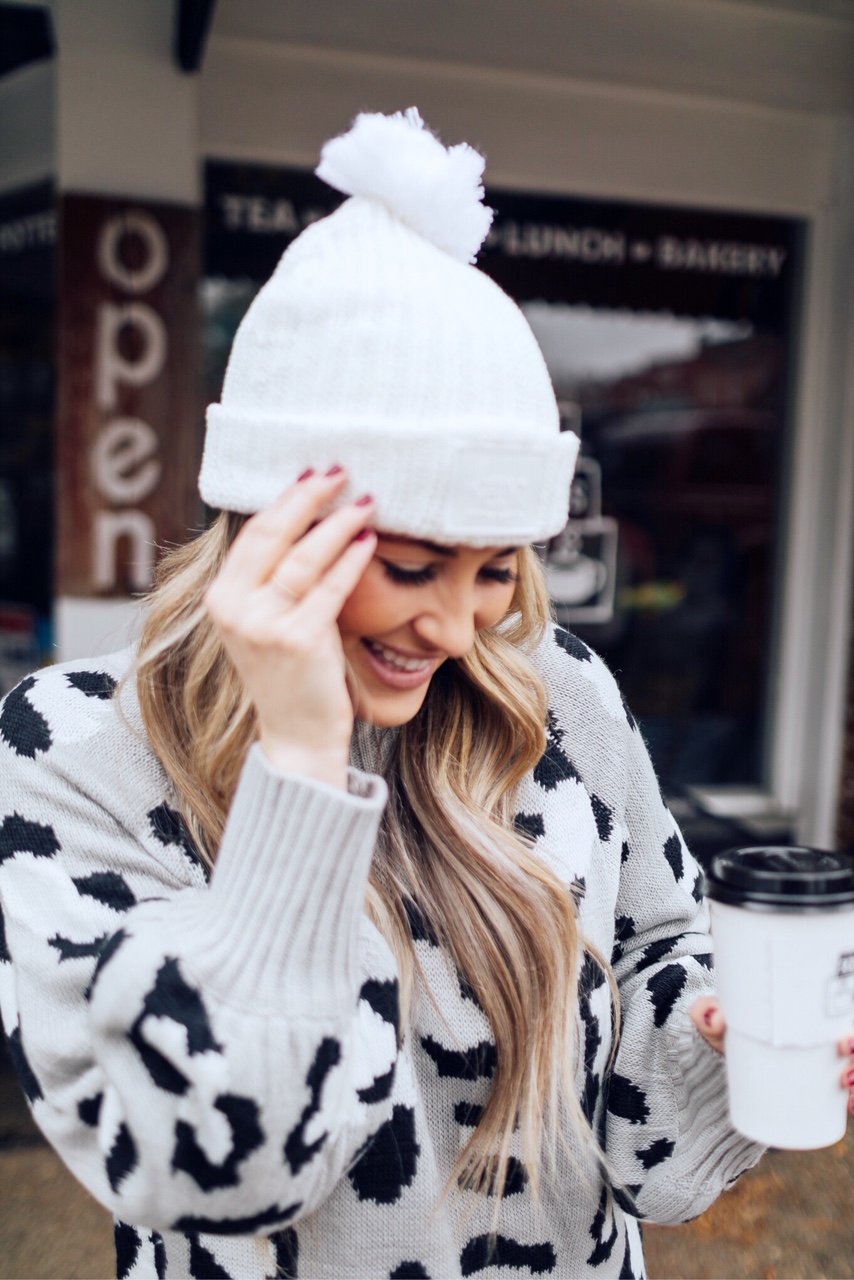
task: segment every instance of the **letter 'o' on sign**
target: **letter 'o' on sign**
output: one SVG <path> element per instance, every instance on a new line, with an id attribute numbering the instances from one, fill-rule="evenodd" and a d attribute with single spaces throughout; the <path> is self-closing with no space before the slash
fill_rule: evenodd
<path id="1" fill-rule="evenodd" d="M 131 210 L 109 219 L 102 229 L 97 248 L 97 260 L 102 275 L 113 284 L 133 295 L 138 295 L 154 287 L 166 273 L 169 263 L 168 243 L 164 231 L 155 219 L 144 212 Z M 125 264 L 121 256 L 122 241 L 127 237 L 136 237 L 142 242 L 143 258 L 140 264 L 132 267 Z"/>

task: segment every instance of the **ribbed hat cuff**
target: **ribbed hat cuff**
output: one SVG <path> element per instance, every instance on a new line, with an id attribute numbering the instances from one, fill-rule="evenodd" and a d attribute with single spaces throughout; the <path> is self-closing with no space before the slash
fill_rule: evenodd
<path id="1" fill-rule="evenodd" d="M 461 543 L 474 546 L 521 545 L 556 535 L 566 525 L 570 483 L 579 446 L 579 438 L 570 432 L 537 436 L 511 422 L 505 424 L 443 421 L 411 428 L 358 423 L 302 422 L 242 413 L 220 404 L 208 408 L 206 441 L 199 482 L 201 496 L 210 506 L 250 514 L 268 505 L 309 466 L 321 471 L 336 463 L 345 467 L 352 482 L 344 498 L 370 491 L 377 503 L 376 526 L 381 529 L 448 544 Z"/>

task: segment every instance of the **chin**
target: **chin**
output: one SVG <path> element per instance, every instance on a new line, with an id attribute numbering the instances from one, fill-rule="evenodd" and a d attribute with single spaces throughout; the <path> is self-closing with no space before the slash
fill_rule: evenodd
<path id="1" fill-rule="evenodd" d="M 379 728 L 399 727 L 409 722 L 418 714 L 425 700 L 427 688 L 408 692 L 388 693 L 378 696 L 362 690 L 354 705 L 357 718 L 367 724 L 372 724 Z"/>

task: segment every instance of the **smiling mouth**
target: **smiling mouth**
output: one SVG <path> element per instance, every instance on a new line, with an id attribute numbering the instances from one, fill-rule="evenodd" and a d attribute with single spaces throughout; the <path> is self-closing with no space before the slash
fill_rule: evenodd
<path id="1" fill-rule="evenodd" d="M 371 653 L 393 670 L 408 673 L 425 673 L 434 667 L 436 660 L 432 658 L 417 659 L 405 656 L 373 640 L 365 639 L 364 643 Z"/>

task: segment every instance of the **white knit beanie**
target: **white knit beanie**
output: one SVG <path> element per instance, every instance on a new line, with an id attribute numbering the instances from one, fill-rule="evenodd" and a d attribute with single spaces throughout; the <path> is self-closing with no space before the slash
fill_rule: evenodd
<path id="1" fill-rule="evenodd" d="M 350 197 L 334 213 L 310 226 L 292 243 L 246 313 L 234 339 L 220 404 L 210 405 L 199 489 L 208 505 L 249 514 L 269 504 L 309 466 L 321 471 L 336 463 L 345 467 L 351 480 L 347 496 L 370 492 L 377 502 L 376 528 L 447 544 L 519 545 L 553 536 L 565 526 L 578 438 L 561 430 L 550 378 L 536 341 L 518 305 L 471 263 L 490 225 L 491 213 L 482 203 L 483 158 L 465 144 L 445 150 L 412 109 L 403 115 L 360 115 L 348 134 L 325 144 L 317 174 Z"/>

